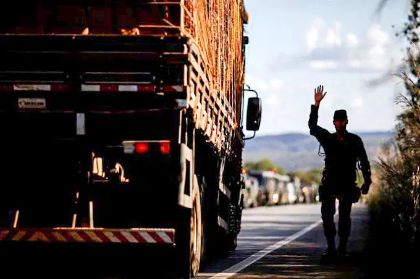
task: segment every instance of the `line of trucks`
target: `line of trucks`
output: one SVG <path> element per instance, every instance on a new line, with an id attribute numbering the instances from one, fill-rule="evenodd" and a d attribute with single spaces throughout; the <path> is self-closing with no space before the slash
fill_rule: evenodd
<path id="1" fill-rule="evenodd" d="M 268 205 L 278 205 L 302 203 L 316 203 L 319 201 L 318 190 L 318 184 L 314 182 L 310 183 L 304 183 L 297 177 L 291 177 L 287 175 L 283 175 L 271 170 L 267 171 L 249 170 L 243 169 L 241 174 L 245 185 L 243 192 L 243 204 L 244 208 L 249 208 Z"/>

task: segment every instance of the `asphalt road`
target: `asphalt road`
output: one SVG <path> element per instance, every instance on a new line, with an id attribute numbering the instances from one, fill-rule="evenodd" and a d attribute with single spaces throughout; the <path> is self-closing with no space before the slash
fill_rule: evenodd
<path id="1" fill-rule="evenodd" d="M 367 220 L 366 208 L 360 205 L 354 205 L 352 214 L 353 224 L 349 248 L 350 256 L 348 263 L 338 266 L 323 266 L 319 265 L 320 257 L 326 247 L 320 220 L 320 205 L 315 203 L 310 205 L 296 205 L 248 209 L 244 211 L 242 231 L 239 237 L 237 249 L 225 257 L 209 264 L 206 269 L 199 274 L 198 279 L 213 278 L 339 278 L 363 278 L 363 272 L 359 269 L 364 241 L 367 232 L 366 227 Z M 159 273 L 165 269 L 165 263 L 170 260 L 158 255 L 152 255 L 145 257 L 139 257 L 133 254 L 123 255 L 115 251 L 112 259 L 102 258 L 100 254 L 74 256 L 67 257 L 61 253 L 35 250 L 24 252 L 19 251 L 8 255 L 8 263 L 1 261 L 3 271 L 0 278 L 46 278 L 47 274 L 56 279 L 65 278 L 104 278 L 131 278 L 135 279 L 152 278 L 171 278 Z M 0 254 L 5 255 L 3 250 Z"/>
<path id="2" fill-rule="evenodd" d="M 341 265 L 327 266 L 320 265 L 320 258 L 326 249 L 326 245 L 320 220 L 320 204 L 316 205 L 296 205 L 251 209 L 244 212 L 244 223 L 237 249 L 226 258 L 213 263 L 202 272 L 199 278 L 291 278 L 363 278 L 363 273 L 360 267 L 362 259 L 364 246 L 368 231 L 366 225 L 368 221 L 367 210 L 364 206 L 357 204 L 353 207 L 352 217 L 353 221 L 352 234 L 349 243 L 349 257 L 347 262 Z"/>

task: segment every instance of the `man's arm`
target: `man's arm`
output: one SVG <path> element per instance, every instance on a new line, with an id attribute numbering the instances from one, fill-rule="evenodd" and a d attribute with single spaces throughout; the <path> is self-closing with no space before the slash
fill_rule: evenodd
<path id="1" fill-rule="evenodd" d="M 310 134 L 316 137 L 319 142 L 323 142 L 330 134 L 327 130 L 319 126 L 318 125 L 318 112 L 320 104 L 322 100 L 325 96 L 328 93 L 323 94 L 323 86 L 319 86 L 319 87 L 315 89 L 315 104 L 311 106 L 311 111 L 309 119 L 308 124 L 310 130 Z"/>
<path id="2" fill-rule="evenodd" d="M 370 163 L 362 140 L 359 136 L 357 139 L 357 155 L 360 162 L 361 167 L 364 180 L 364 184 L 361 190 L 363 194 L 367 194 L 369 190 L 370 186 L 372 182 L 371 177 L 371 170 Z"/>

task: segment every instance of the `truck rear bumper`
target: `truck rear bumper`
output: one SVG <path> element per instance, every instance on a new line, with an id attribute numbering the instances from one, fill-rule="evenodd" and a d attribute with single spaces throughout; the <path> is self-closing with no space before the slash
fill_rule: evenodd
<path id="1" fill-rule="evenodd" d="M 154 228 L 124 229 L 100 229 L 78 228 L 65 228 L 43 229 L 20 229 L 0 228 L 0 242 L 35 242 L 58 243 L 92 243 L 115 244 L 145 244 L 165 246 L 175 246 L 175 229 L 158 229 Z"/>

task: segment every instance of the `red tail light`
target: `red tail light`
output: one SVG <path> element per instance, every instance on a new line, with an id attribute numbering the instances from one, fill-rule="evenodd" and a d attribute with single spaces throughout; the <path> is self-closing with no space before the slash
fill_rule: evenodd
<path id="1" fill-rule="evenodd" d="M 119 86 L 117 85 L 101 85 L 100 87 L 100 91 L 107 92 L 112 92 L 119 91 Z"/>
<path id="2" fill-rule="evenodd" d="M 0 91 L 14 91 L 14 89 L 13 84 L 0 84 Z"/>
<path id="3" fill-rule="evenodd" d="M 141 154 L 149 152 L 148 151 L 148 147 L 149 149 L 148 143 L 142 142 L 138 142 L 136 143 L 135 144 L 135 149 L 137 153 Z"/>
<path id="4" fill-rule="evenodd" d="M 170 153 L 170 142 L 162 142 L 161 141 L 160 146 L 161 153 L 166 155 Z"/>
<path id="5" fill-rule="evenodd" d="M 66 84 L 52 84 L 51 87 L 51 91 L 70 91 L 70 85 Z"/>

